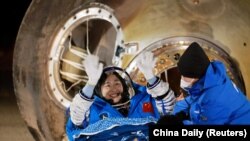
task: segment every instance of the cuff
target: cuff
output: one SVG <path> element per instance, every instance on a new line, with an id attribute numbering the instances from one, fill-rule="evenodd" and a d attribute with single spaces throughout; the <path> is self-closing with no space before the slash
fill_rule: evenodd
<path id="1" fill-rule="evenodd" d="M 148 89 L 152 89 L 155 87 L 161 82 L 161 79 L 159 77 L 154 77 L 152 78 L 149 81 L 151 81 L 151 82 L 149 82 L 147 83 L 147 87 Z M 152 81 L 154 82 L 152 83 Z M 154 80 L 154 81 L 153 80 Z"/>
<path id="2" fill-rule="evenodd" d="M 157 79 L 158 78 L 154 77 L 150 79 L 149 78 L 148 82 L 151 86 Z"/>
<path id="3" fill-rule="evenodd" d="M 81 97 L 85 99 L 87 98 L 88 99 L 93 99 L 94 88 L 96 88 L 94 86 L 86 84 L 83 89 L 81 89 L 79 93 L 80 93 Z"/>

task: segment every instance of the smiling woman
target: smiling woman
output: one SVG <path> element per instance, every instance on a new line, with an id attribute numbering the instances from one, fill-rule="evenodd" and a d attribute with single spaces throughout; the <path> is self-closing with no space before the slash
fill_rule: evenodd
<path id="1" fill-rule="evenodd" d="M 102 70 L 102 65 L 98 63 L 97 56 L 92 55 L 88 55 L 84 61 L 84 66 L 89 79 L 87 83 L 78 94 L 75 95 L 70 106 L 70 117 L 68 120 L 66 127 L 67 135 L 71 141 L 79 139 L 86 140 L 90 138 L 94 138 L 93 140 L 100 137 L 103 133 L 99 133 L 95 130 L 91 130 L 92 133 L 86 134 L 86 130 L 91 129 L 96 126 L 96 123 L 104 122 L 104 120 L 110 119 L 114 121 L 107 125 L 98 125 L 106 131 L 114 127 L 120 127 L 115 131 L 109 131 L 108 135 L 106 135 L 107 140 L 113 139 L 120 140 L 126 138 L 142 138 L 142 140 L 146 140 L 148 136 L 147 128 L 150 123 L 155 121 L 162 115 L 167 115 L 172 111 L 175 100 L 174 93 L 169 89 L 169 85 L 153 75 L 153 67 L 155 64 L 152 53 L 147 53 L 142 55 L 138 61 L 140 68 L 147 79 L 148 83 L 147 87 L 138 85 L 131 82 L 131 78 L 128 82 L 124 77 L 125 74 L 129 78 L 131 77 L 122 69 L 118 67 L 107 67 Z M 135 128 L 127 129 L 125 125 L 130 126 L 139 126 Z M 134 120 L 140 120 L 143 122 L 128 123 Z M 142 132 L 143 136 L 135 135 L 135 133 Z M 143 61 L 145 57 L 148 57 L 147 61 Z M 139 130 L 139 127 L 146 130 L 143 131 Z M 125 121 L 124 118 L 128 118 Z"/>

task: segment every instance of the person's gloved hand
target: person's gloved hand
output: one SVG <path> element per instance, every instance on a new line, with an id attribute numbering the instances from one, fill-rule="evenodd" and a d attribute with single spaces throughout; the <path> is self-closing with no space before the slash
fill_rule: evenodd
<path id="1" fill-rule="evenodd" d="M 156 60 L 153 57 L 153 53 L 151 52 L 145 52 L 145 53 L 140 55 L 138 58 L 136 64 L 137 62 L 137 66 L 139 69 L 144 75 L 147 80 L 148 80 L 154 77 L 153 69 L 155 65 Z"/>
<path id="2" fill-rule="evenodd" d="M 94 55 L 89 54 L 85 59 L 83 62 L 85 68 L 86 74 L 87 72 L 88 78 L 89 78 L 87 83 L 90 85 L 95 86 L 97 83 L 102 73 L 103 69 L 103 64 L 101 63 L 99 63 L 99 57 Z"/>

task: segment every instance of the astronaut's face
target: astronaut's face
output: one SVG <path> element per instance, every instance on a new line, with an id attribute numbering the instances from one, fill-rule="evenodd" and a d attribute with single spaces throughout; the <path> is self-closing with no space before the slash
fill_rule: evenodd
<path id="1" fill-rule="evenodd" d="M 121 81 L 113 74 L 109 74 L 103 85 L 101 85 L 101 91 L 104 98 L 108 100 L 112 100 L 113 105 L 114 104 L 116 104 L 122 99 L 123 87 Z"/>

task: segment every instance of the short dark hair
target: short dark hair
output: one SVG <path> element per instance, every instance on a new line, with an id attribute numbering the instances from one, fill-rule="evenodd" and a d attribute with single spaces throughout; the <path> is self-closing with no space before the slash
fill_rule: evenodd
<path id="1" fill-rule="evenodd" d="M 123 88 L 123 97 L 124 95 L 127 101 L 127 98 L 129 98 L 128 85 L 127 85 L 125 80 L 115 71 L 109 72 L 108 73 L 104 71 L 101 76 L 96 86 L 95 87 L 94 91 L 97 96 L 105 100 L 103 96 L 101 91 L 101 87 L 105 82 L 108 76 L 111 75 L 115 75 L 119 80 L 122 84 Z"/>

